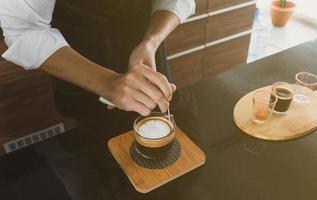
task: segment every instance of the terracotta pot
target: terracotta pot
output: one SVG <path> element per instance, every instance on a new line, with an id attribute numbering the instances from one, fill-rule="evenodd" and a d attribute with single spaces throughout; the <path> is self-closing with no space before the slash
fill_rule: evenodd
<path id="1" fill-rule="evenodd" d="M 292 15 L 294 9 L 296 5 L 297 4 L 288 1 L 286 2 L 286 6 L 284 7 L 280 7 L 280 1 L 276 0 L 277 1 L 272 1 L 271 10 L 271 15 L 272 23 L 274 26 L 281 27 L 285 26 L 288 21 Z"/>

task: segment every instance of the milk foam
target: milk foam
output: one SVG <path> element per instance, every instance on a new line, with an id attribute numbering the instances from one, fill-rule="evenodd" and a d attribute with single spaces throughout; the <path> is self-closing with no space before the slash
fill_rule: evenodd
<path id="1" fill-rule="evenodd" d="M 156 120 L 152 119 L 154 120 L 149 120 L 145 122 L 138 127 L 138 132 L 141 136 L 146 138 L 153 139 L 161 138 L 167 136 L 170 132 L 171 130 L 169 125 L 165 122 L 161 120 Z"/>

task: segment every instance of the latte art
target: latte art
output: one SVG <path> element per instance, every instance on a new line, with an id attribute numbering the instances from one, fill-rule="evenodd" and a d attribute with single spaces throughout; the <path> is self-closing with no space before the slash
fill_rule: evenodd
<path id="1" fill-rule="evenodd" d="M 138 132 L 141 136 L 146 138 L 153 139 L 162 138 L 166 136 L 170 133 L 171 129 L 169 125 L 164 121 L 157 119 L 152 119 L 146 121 L 138 127 Z"/>
<path id="2" fill-rule="evenodd" d="M 172 147 L 173 142 L 175 135 L 175 122 L 173 116 L 167 116 L 166 114 L 162 113 L 153 112 L 148 116 L 145 117 L 141 116 L 136 119 L 134 123 L 134 128 L 135 134 L 134 134 L 136 145 L 136 149 L 143 157 L 153 159 L 162 159 L 166 157 L 170 151 Z"/>

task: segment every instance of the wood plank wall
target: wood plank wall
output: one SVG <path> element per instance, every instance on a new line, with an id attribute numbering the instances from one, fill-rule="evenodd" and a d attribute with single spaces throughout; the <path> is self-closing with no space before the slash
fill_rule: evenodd
<path id="1" fill-rule="evenodd" d="M 196 0 L 197 7 L 196 14 L 185 23 L 180 25 L 166 40 L 167 49 L 169 57 L 169 63 L 173 76 L 173 80 L 179 88 L 221 72 L 235 66 L 246 62 L 248 53 L 248 49 L 253 20 L 253 16 L 255 11 L 255 1 L 245 0 Z"/>

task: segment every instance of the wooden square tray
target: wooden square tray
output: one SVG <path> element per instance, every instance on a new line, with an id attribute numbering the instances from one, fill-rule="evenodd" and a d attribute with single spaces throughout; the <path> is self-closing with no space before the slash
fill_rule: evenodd
<path id="1" fill-rule="evenodd" d="M 178 128 L 175 128 L 176 136 L 182 148 L 180 157 L 175 163 L 170 166 L 166 168 L 160 169 L 150 169 L 144 168 L 138 165 L 131 159 L 130 154 L 130 147 L 134 140 L 133 131 L 130 131 L 113 138 L 108 141 L 108 147 L 115 159 L 123 170 L 126 175 L 137 191 L 143 193 L 147 193 L 167 183 L 176 178 L 181 176 L 205 163 L 205 155 L 203 151 L 196 145 Z"/>

